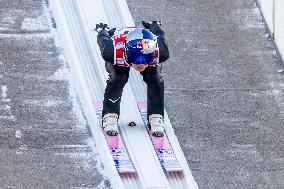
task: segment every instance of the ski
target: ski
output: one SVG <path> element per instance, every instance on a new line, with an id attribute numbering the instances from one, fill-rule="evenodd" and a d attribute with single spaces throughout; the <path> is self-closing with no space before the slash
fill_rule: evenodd
<path id="1" fill-rule="evenodd" d="M 180 163 L 177 159 L 173 149 L 168 139 L 168 137 L 166 133 L 164 133 L 164 136 L 160 137 L 153 136 L 150 132 L 149 127 L 148 129 L 147 109 L 147 102 L 138 102 L 137 105 L 139 109 L 140 114 L 143 120 L 144 124 L 148 131 L 148 133 L 150 137 L 160 162 L 166 172 L 183 172 L 183 168 L 181 167 Z"/>
<path id="2" fill-rule="evenodd" d="M 116 136 L 111 136 L 107 135 L 104 131 L 104 135 L 114 162 L 116 168 L 119 173 L 136 173 L 136 171 L 130 159 L 125 146 L 123 142 L 120 134 L 119 134 Z M 102 115 L 103 103 L 101 102 L 93 102 L 93 106 L 95 110 L 98 120 L 99 118 L 100 125 L 102 128 Z"/>

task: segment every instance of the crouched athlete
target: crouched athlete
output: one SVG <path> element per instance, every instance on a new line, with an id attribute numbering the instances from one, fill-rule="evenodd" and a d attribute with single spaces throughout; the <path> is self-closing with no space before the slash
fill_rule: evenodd
<path id="1" fill-rule="evenodd" d="M 123 89 L 128 80 L 130 68 L 132 68 L 139 72 L 143 76 L 143 80 L 147 85 L 148 120 L 150 125 L 152 135 L 157 136 L 164 136 L 164 82 L 161 75 L 161 69 L 159 64 L 166 61 L 169 57 L 169 53 L 165 37 L 164 31 L 161 29 L 160 22 L 154 21 L 147 23 L 142 20 L 143 27 L 127 27 L 117 30 L 115 28 L 111 29 L 105 24 L 101 23 L 96 25 L 97 37 L 97 42 L 100 48 L 102 57 L 105 61 L 105 65 L 106 69 L 109 74 L 109 78 L 105 89 L 103 105 L 103 130 L 109 135 L 118 135 L 118 120 L 120 113 L 120 105 Z"/>

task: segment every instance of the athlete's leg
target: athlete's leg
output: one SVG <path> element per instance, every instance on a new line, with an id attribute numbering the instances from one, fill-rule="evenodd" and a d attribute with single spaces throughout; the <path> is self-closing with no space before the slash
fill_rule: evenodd
<path id="1" fill-rule="evenodd" d="M 159 65 L 154 66 L 156 67 L 151 66 L 147 67 L 141 74 L 143 77 L 144 82 L 147 84 L 147 94 L 148 112 L 148 117 L 153 114 L 159 114 L 163 116 L 164 118 L 164 82 L 161 73 L 161 66 Z"/>
<path id="2" fill-rule="evenodd" d="M 119 115 L 120 113 L 120 105 L 123 89 L 128 80 L 130 68 L 127 68 L 116 66 L 110 63 L 106 62 L 106 69 L 109 74 L 109 78 L 107 81 L 107 85 L 105 89 L 103 105 L 103 116 L 107 113 L 115 113 Z"/>

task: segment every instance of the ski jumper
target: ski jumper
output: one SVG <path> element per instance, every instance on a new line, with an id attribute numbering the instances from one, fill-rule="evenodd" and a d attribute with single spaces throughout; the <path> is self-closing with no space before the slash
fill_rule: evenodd
<path id="1" fill-rule="evenodd" d="M 107 85 L 105 89 L 103 105 L 103 116 L 108 113 L 113 113 L 120 114 L 120 105 L 123 89 L 128 80 L 131 63 L 126 62 L 123 55 L 124 51 L 125 38 L 127 37 L 127 34 L 135 28 L 124 28 L 119 30 L 115 33 L 113 37 L 109 36 L 109 34 L 106 30 L 102 30 L 98 33 L 97 40 L 102 56 L 105 61 L 106 70 L 109 74 L 109 78 L 107 81 Z M 169 56 L 168 48 L 166 44 L 166 40 L 163 32 L 158 25 L 155 32 L 152 31 L 157 37 L 158 48 L 155 54 L 155 59 L 145 70 L 139 73 L 143 76 L 143 80 L 147 85 L 148 116 L 152 114 L 159 114 L 164 116 L 164 82 L 162 78 L 161 71 L 161 66 L 157 63 L 161 63 L 167 60 Z"/>

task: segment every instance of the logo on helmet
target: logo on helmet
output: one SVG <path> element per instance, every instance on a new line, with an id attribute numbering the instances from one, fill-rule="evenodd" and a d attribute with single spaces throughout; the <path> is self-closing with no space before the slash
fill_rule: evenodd
<path id="1" fill-rule="evenodd" d="M 153 62 L 155 57 L 155 52 L 157 49 L 157 43 L 156 36 L 152 33 L 149 31 L 145 29 L 138 28 L 130 32 L 126 39 L 125 52 L 125 58 L 128 63 L 137 64 L 148 64 Z"/>

